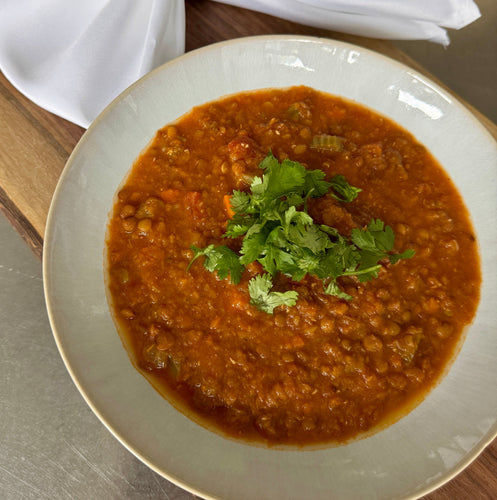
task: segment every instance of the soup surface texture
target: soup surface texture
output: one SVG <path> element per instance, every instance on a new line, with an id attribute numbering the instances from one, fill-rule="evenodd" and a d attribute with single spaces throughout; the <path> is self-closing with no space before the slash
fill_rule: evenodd
<path id="1" fill-rule="evenodd" d="M 136 367 L 185 413 L 233 437 L 267 443 L 300 445 L 342 442 L 389 423 L 413 407 L 437 381 L 457 347 L 465 326 L 473 320 L 479 297 L 480 273 L 477 244 L 464 203 L 447 175 L 422 145 L 395 123 L 359 105 L 304 87 L 242 93 L 197 107 L 176 122 L 161 129 L 134 164 L 116 196 L 108 228 L 107 246 L 108 290 L 118 329 Z M 395 251 L 415 250 L 415 257 L 392 264 L 384 262 L 376 278 L 362 284 L 356 277 L 338 278 L 341 289 L 352 297 L 351 301 L 324 293 L 322 282 L 309 274 L 297 283 L 280 273 L 275 279 L 275 287 L 299 292 L 295 306 L 281 305 L 270 314 L 251 306 L 247 282 L 262 271 L 259 265 L 248 265 L 237 285 L 204 268 L 201 257 L 190 266 L 192 247 L 228 244 L 236 253 L 241 242 L 223 237 L 231 211 L 225 197 L 235 190 L 247 190 L 253 177 L 263 175 L 259 164 L 270 150 L 279 161 L 289 158 L 311 169 L 321 169 L 328 178 L 340 174 L 361 190 L 354 202 L 342 203 L 328 195 L 308 200 L 308 212 L 317 223 L 335 227 L 343 236 L 379 218 L 395 232 Z M 339 148 L 326 149 L 315 139 L 327 135 L 338 138 Z"/>

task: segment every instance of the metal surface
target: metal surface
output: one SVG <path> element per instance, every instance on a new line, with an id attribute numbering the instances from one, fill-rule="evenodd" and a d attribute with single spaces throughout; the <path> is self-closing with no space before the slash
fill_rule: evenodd
<path id="1" fill-rule="evenodd" d="M 154 473 L 127 451 L 105 428 L 86 405 L 70 378 L 59 355 L 52 336 L 45 308 L 40 263 L 5 219 L 0 214 L 0 381 L 0 497 L 6 499 L 51 498 L 97 499 L 146 498 L 188 499 L 195 498 Z M 403 42 L 396 44 L 490 118 L 497 123 L 497 97 L 495 87 L 497 76 L 497 3 L 492 0 L 479 0 L 483 18 L 460 32 L 451 32 L 452 44 L 446 49 L 427 42 Z"/>
<path id="2" fill-rule="evenodd" d="M 0 322 L 1 328 L 0 361 L 0 498 L 5 499 L 85 499 L 160 498 L 184 500 L 195 498 L 156 474 L 139 461 L 120 444 L 100 422 L 85 403 L 69 376 L 57 350 L 50 328 L 44 302 L 41 264 L 4 217 L 0 215 Z"/>

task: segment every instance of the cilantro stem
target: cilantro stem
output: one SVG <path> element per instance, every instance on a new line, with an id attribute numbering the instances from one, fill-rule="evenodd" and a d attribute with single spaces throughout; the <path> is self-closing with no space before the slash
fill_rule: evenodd
<path id="1" fill-rule="evenodd" d="M 359 270 L 350 271 L 346 271 L 341 274 L 341 276 L 357 276 L 366 274 L 378 271 L 382 266 L 378 264 L 379 265 L 370 266 L 370 267 Z"/>

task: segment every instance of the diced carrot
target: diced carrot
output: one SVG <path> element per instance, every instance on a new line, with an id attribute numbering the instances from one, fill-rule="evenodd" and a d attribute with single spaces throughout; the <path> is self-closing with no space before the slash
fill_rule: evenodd
<path id="1" fill-rule="evenodd" d="M 203 214 L 203 207 L 202 196 L 200 192 L 196 191 L 187 191 L 184 197 L 186 204 L 187 211 L 189 211 L 193 216 L 194 220 L 200 219 Z"/>
<path id="2" fill-rule="evenodd" d="M 228 216 L 231 219 L 235 214 L 231 206 L 231 195 L 227 195 L 229 194 L 223 196 L 223 203 Z"/>

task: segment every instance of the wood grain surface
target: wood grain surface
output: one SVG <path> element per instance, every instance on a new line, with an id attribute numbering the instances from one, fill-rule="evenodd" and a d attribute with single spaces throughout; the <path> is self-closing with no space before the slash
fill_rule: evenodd
<path id="1" fill-rule="evenodd" d="M 13 87 L 0 72 L 0 208 L 36 254 L 41 257 L 46 220 L 53 193 L 62 170 L 73 149 L 84 132 L 82 128 L 50 113 L 36 106 Z M 215 42 L 241 37 L 268 34 L 297 34 L 326 37 L 353 43 L 379 52 L 410 66 L 445 86 L 415 62 L 388 42 L 348 35 L 307 27 L 262 14 L 205 0 L 186 1 L 186 50 L 190 51 Z M 424 498 L 431 500 L 474 499 L 497 499 L 497 441 L 494 441 L 469 467 L 445 485 Z M 469 105 L 467 106 L 497 140 L 497 126 Z"/>

